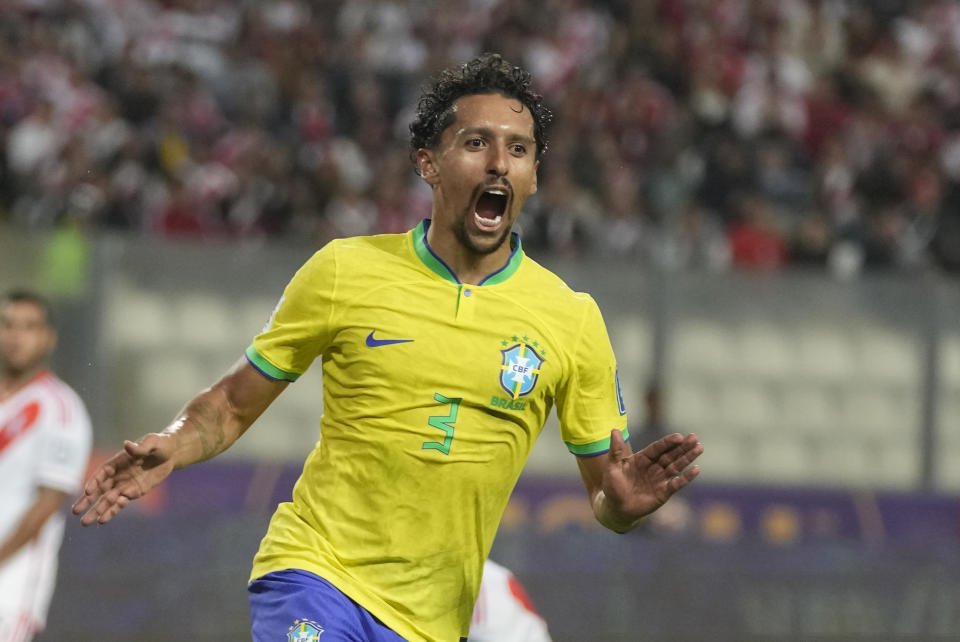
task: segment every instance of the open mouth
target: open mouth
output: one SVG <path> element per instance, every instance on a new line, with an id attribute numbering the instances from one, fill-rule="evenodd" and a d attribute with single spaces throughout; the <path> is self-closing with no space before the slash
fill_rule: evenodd
<path id="1" fill-rule="evenodd" d="M 502 217 L 506 210 L 508 202 L 508 193 L 506 189 L 502 188 L 488 188 L 481 193 L 477 200 L 475 211 L 475 220 L 479 228 L 490 231 L 495 230 L 499 227 Z"/>

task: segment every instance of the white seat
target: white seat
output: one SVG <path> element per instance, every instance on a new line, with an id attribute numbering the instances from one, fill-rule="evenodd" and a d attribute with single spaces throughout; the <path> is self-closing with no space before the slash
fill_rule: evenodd
<path id="1" fill-rule="evenodd" d="M 121 282 L 112 288 L 108 288 L 108 295 L 104 317 L 107 322 L 107 337 L 112 347 L 121 348 L 149 349 L 162 347 L 168 344 L 171 336 L 171 313 L 169 305 L 165 299 L 149 290 L 137 288 Z"/>
<path id="2" fill-rule="evenodd" d="M 170 416 L 203 389 L 213 383 L 213 378 L 201 360 L 187 352 L 168 352 L 145 358 L 139 369 L 140 398 L 149 400 L 159 408 L 163 407 Z"/>
<path id="3" fill-rule="evenodd" d="M 937 424 L 939 430 L 937 435 L 938 447 L 960 451 L 960 389 L 941 394 L 938 399 Z"/>
<path id="4" fill-rule="evenodd" d="M 960 389 L 960 334 L 953 333 L 942 337 L 940 345 L 940 352 L 942 381 L 948 388 Z"/>
<path id="5" fill-rule="evenodd" d="M 885 387 L 858 387 L 847 388 L 841 396 L 843 424 L 845 430 L 855 433 L 869 435 L 891 435 L 904 434 L 917 436 L 919 423 L 919 399 L 903 390 L 892 389 Z"/>
<path id="6" fill-rule="evenodd" d="M 802 436 L 786 433 L 773 433 L 758 436 L 757 455 L 754 465 L 756 481 L 780 485 L 793 484 L 806 484 L 815 478 L 816 472 L 810 467 L 813 460 L 806 441 Z"/>
<path id="7" fill-rule="evenodd" d="M 242 350 L 247 344 L 237 339 L 233 311 L 228 309 L 228 305 L 219 295 L 191 294 L 178 297 L 177 306 L 178 336 L 182 345 L 198 349 L 229 349 Z"/>
<path id="8" fill-rule="evenodd" d="M 855 436 L 840 434 L 832 437 L 819 439 L 813 445 L 814 454 L 811 460 L 812 481 L 820 485 L 835 486 L 867 487 L 871 485 L 871 468 L 874 464 L 870 457 L 868 449 L 864 448 L 862 440 Z"/>
<path id="9" fill-rule="evenodd" d="M 828 434 L 837 430 L 843 424 L 835 396 L 823 386 L 802 383 L 793 385 L 788 383 L 782 394 L 782 402 L 783 424 L 808 434 L 815 435 Z"/>
<path id="10" fill-rule="evenodd" d="M 725 434 L 721 431 L 698 433 L 704 445 L 704 452 L 696 462 L 701 468 L 703 475 L 711 480 L 722 482 L 741 482 L 750 477 L 750 471 L 754 470 L 755 453 L 750 449 L 743 446 L 741 439 L 736 436 Z"/>
<path id="11" fill-rule="evenodd" d="M 873 486 L 890 490 L 914 490 L 919 482 L 920 462 L 919 442 L 915 440 L 899 440 L 888 438 L 880 440 L 871 456 L 875 463 L 869 469 L 869 478 Z"/>
<path id="12" fill-rule="evenodd" d="M 796 359 L 791 338 L 785 329 L 769 323 L 756 323 L 747 325 L 740 329 L 739 336 L 739 350 L 742 367 L 751 373 L 762 376 L 780 379 L 785 377 L 791 372 Z"/>
<path id="13" fill-rule="evenodd" d="M 797 357 L 797 373 L 814 380 L 842 381 L 848 379 L 855 372 L 854 345 L 849 336 L 833 328 L 818 328 L 811 327 L 798 330 L 796 335 Z"/>
<path id="14" fill-rule="evenodd" d="M 642 370 L 649 367 L 651 352 L 651 330 L 645 318 L 626 316 L 610 328 L 610 337 L 622 373 L 626 369 L 637 370 Z"/>
<path id="15" fill-rule="evenodd" d="M 731 381 L 724 384 L 720 391 L 719 406 L 719 418 L 724 425 L 735 431 L 762 432 L 777 430 L 780 422 L 780 414 L 771 393 L 763 386 L 756 382 L 740 381 Z"/>
<path id="16" fill-rule="evenodd" d="M 914 339 L 905 333 L 886 329 L 865 327 L 857 331 L 858 351 L 858 375 L 864 379 L 903 384 L 915 383 L 920 375 L 920 347 Z"/>
<path id="17" fill-rule="evenodd" d="M 701 321 L 685 321 L 672 333 L 671 354 L 673 364 L 679 371 L 690 372 L 727 373 L 736 365 L 737 358 L 733 340 L 727 330 L 722 325 Z"/>
<path id="18" fill-rule="evenodd" d="M 669 386 L 666 392 L 667 416 L 672 424 L 685 432 L 694 431 L 698 433 L 710 427 L 715 423 L 717 414 L 717 400 L 713 385 L 709 383 L 690 378 L 676 378 Z"/>
<path id="19" fill-rule="evenodd" d="M 935 482 L 936 489 L 940 492 L 947 493 L 960 493 L 960 448 L 945 448 L 938 450 L 935 454 L 935 464 L 937 472 Z"/>

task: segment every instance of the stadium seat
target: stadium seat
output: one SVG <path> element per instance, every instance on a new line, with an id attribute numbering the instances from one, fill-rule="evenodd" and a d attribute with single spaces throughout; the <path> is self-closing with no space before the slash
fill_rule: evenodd
<path id="1" fill-rule="evenodd" d="M 936 452 L 940 453 L 952 458 L 954 457 L 960 460 L 960 391 L 954 391 L 941 394 L 938 399 L 937 423 L 938 431 L 936 437 Z M 960 475 L 960 471 L 956 472 Z"/>
<path id="2" fill-rule="evenodd" d="M 170 307 L 166 299 L 154 290 L 138 288 L 118 277 L 114 286 L 107 289 L 108 295 L 104 314 L 107 324 L 106 335 L 112 348 L 150 349 L 163 347 L 170 342 Z"/>
<path id="3" fill-rule="evenodd" d="M 742 381 L 730 381 L 722 385 L 720 391 L 718 420 L 732 431 L 743 432 L 762 433 L 779 431 L 781 416 L 773 396 L 765 386 L 756 382 Z"/>
<path id="4" fill-rule="evenodd" d="M 858 347 L 858 366 L 859 376 L 869 380 L 905 384 L 917 382 L 920 373 L 920 345 L 909 335 L 903 332 L 879 328 L 868 327 L 859 328 L 856 334 Z"/>
<path id="5" fill-rule="evenodd" d="M 180 409 L 184 403 L 213 382 L 213 375 L 204 367 L 204 363 L 190 352 L 167 352 L 155 354 L 142 360 L 139 370 L 140 398 L 147 400 L 155 406 L 165 408 L 168 415 Z"/>
<path id="6" fill-rule="evenodd" d="M 935 450 L 938 490 L 947 492 L 960 493 L 960 337 L 953 335 L 946 340 L 943 351 L 941 371 L 944 375 L 938 397 L 937 420 L 937 446 Z"/>
<path id="7" fill-rule="evenodd" d="M 798 330 L 795 336 L 797 348 L 797 373 L 814 380 L 838 381 L 842 382 L 847 380 L 855 373 L 855 359 L 853 342 L 849 336 L 836 329 L 824 327 L 819 328 L 811 326 Z"/>
<path id="8" fill-rule="evenodd" d="M 919 442 L 908 435 L 904 435 L 902 439 L 895 439 L 888 435 L 878 441 L 872 452 L 868 451 L 876 463 L 869 470 L 868 480 L 872 486 L 883 489 L 908 491 L 916 488 L 919 480 L 920 460 Z"/>
<path id="9" fill-rule="evenodd" d="M 836 394 L 825 386 L 812 383 L 799 383 L 789 382 L 782 389 L 782 423 L 790 429 L 800 431 L 812 436 L 827 435 L 837 430 L 842 423 L 836 398 Z"/>
<path id="10" fill-rule="evenodd" d="M 934 479 L 936 490 L 942 493 L 960 494 L 960 448 L 951 448 L 949 449 L 943 449 L 935 453 L 936 478 Z"/>
<path id="11" fill-rule="evenodd" d="M 651 352 L 651 329 L 645 318 L 630 316 L 622 316 L 617 323 L 610 328 L 610 337 L 621 371 L 629 369 L 635 371 L 649 367 Z"/>
<path id="12" fill-rule="evenodd" d="M 784 433 L 771 433 L 758 437 L 757 456 L 753 464 L 755 481 L 777 485 L 800 483 L 807 483 L 811 476 L 811 463 L 815 455 L 810 449 L 808 440 L 803 435 Z"/>
<path id="13" fill-rule="evenodd" d="M 864 444 L 863 440 L 854 435 L 840 433 L 828 439 L 821 439 L 813 443 L 812 453 L 809 470 L 810 474 L 809 481 L 815 485 L 834 486 L 865 487 L 870 486 L 871 468 L 876 465 Z"/>
<path id="14" fill-rule="evenodd" d="M 940 427 L 941 435 L 949 442 L 956 442 L 957 447 L 960 447 L 960 389 L 953 389 L 955 390 L 943 391 L 938 398 L 938 426 Z"/>
<path id="15" fill-rule="evenodd" d="M 715 423 L 717 416 L 717 404 L 716 385 L 709 379 L 686 377 L 677 379 L 669 385 L 666 396 L 667 404 L 667 414 L 671 424 L 681 427 L 684 432 L 693 431 L 702 431 Z"/>
<path id="16" fill-rule="evenodd" d="M 840 395 L 844 430 L 865 435 L 890 435 L 894 438 L 901 433 L 916 436 L 920 420 L 919 411 L 919 400 L 916 396 L 901 388 L 891 388 L 887 386 L 864 386 L 856 385 L 848 388 Z"/>
<path id="17" fill-rule="evenodd" d="M 241 351 L 247 344 L 236 337 L 237 324 L 234 320 L 235 316 L 228 303 L 219 295 L 204 292 L 183 294 L 177 302 L 178 337 L 182 345 L 198 349 L 208 350 L 235 347 Z"/>
<path id="18" fill-rule="evenodd" d="M 679 325 L 672 335 L 671 351 L 669 354 L 676 369 L 681 372 L 729 373 L 738 361 L 733 338 L 727 330 L 720 324 L 697 320 L 688 320 Z"/>
<path id="19" fill-rule="evenodd" d="M 940 473 L 935 481 L 936 488 L 939 492 L 948 493 L 960 493 L 960 456 L 949 454 L 945 454 L 938 458 L 938 469 Z"/>
<path id="20" fill-rule="evenodd" d="M 940 352 L 940 371 L 943 377 L 942 381 L 945 386 L 952 389 L 960 390 L 960 334 L 952 333 L 941 337 Z"/>
<path id="21" fill-rule="evenodd" d="M 766 377 L 780 379 L 789 375 L 796 360 L 792 340 L 787 330 L 771 323 L 751 323 L 739 329 L 739 352 L 741 365 L 750 374 Z"/>
<path id="22" fill-rule="evenodd" d="M 754 469 L 755 449 L 741 436 L 730 434 L 725 434 L 723 430 L 714 429 L 697 432 L 706 447 L 698 462 L 708 479 L 720 482 L 742 482 Z"/>

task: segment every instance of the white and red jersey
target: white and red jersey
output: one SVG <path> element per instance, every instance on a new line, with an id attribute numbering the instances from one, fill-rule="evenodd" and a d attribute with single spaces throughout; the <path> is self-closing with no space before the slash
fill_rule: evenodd
<path id="1" fill-rule="evenodd" d="M 506 568 L 488 559 L 485 563 L 480 589 L 471 621 L 468 642 L 551 642 L 546 623 L 534 608 L 528 595 L 516 577 Z"/>
<path id="2" fill-rule="evenodd" d="M 6 397 L 0 397 L 0 532 L 0 542 L 8 538 L 35 500 L 38 487 L 49 487 L 75 496 L 79 491 L 89 458 L 92 437 L 90 421 L 84 404 L 71 388 L 48 371 L 42 371 L 24 386 Z M 65 523 L 64 513 L 57 513 L 48 520 L 37 536 L 0 567 L 0 641 L 30 639 L 22 634 L 24 630 L 37 631 L 44 627 L 56 576 L 57 560 Z"/>

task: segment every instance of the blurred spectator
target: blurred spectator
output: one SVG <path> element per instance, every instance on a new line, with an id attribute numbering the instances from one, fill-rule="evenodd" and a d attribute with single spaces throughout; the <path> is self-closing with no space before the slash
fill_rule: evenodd
<path id="1" fill-rule="evenodd" d="M 875 212 L 868 220 L 864 236 L 865 262 L 866 267 L 876 269 L 888 270 L 899 265 L 902 259 L 901 240 L 904 235 L 907 226 L 905 217 L 901 209 L 895 205 L 888 205 Z"/>
<path id="2" fill-rule="evenodd" d="M 707 209 L 719 213 L 724 223 L 728 224 L 735 219 L 735 196 L 752 186 L 752 170 L 745 146 L 741 145 L 727 133 L 722 133 L 707 141 L 704 149 L 705 161 L 704 177 L 699 189 L 699 200 Z"/>
<path id="3" fill-rule="evenodd" d="M 789 251 L 790 260 L 795 265 L 825 268 L 828 264 L 831 248 L 833 241 L 829 220 L 822 213 L 813 213 L 804 217 L 799 223 L 791 240 Z"/>
<path id="4" fill-rule="evenodd" d="M 690 203 L 682 209 L 675 230 L 666 234 L 661 245 L 663 252 L 661 257 L 667 265 L 716 271 L 726 269 L 731 263 L 730 248 L 724 229 L 718 218 L 694 202 Z"/>
<path id="5" fill-rule="evenodd" d="M 638 452 L 651 443 L 669 434 L 674 432 L 668 424 L 664 415 L 663 393 L 661 384 L 657 381 L 651 380 L 647 384 L 643 392 L 644 410 L 642 414 L 641 422 L 629 427 L 630 439 L 630 444 L 633 451 Z"/>
<path id="6" fill-rule="evenodd" d="M 757 173 L 756 180 L 758 191 L 775 205 L 788 214 L 790 218 L 795 219 L 808 207 L 811 180 L 808 172 L 800 166 L 795 155 L 796 148 L 783 136 L 777 133 L 771 133 L 757 143 Z"/>
<path id="7" fill-rule="evenodd" d="M 61 132 L 54 123 L 54 111 L 52 106 L 47 100 L 40 100 L 32 111 L 11 128 L 7 141 L 7 165 L 18 180 L 26 184 L 30 183 L 36 175 L 48 168 L 54 161 L 65 142 Z"/>
<path id="8" fill-rule="evenodd" d="M 771 202 L 761 195 L 754 193 L 741 196 L 737 210 L 739 220 L 730 227 L 728 234 L 731 250 L 733 265 L 740 267 L 764 270 L 781 268 L 787 260 L 787 245 L 775 208 Z"/>
<path id="9" fill-rule="evenodd" d="M 574 256 L 589 250 L 591 232 L 597 230 L 604 219 L 603 209 L 594 194 L 579 185 L 568 168 L 560 165 L 553 165 L 541 174 L 539 192 L 528 202 L 527 211 L 519 222 L 523 229 L 525 245 L 535 249 L 550 249 L 563 255 Z"/>
<path id="10" fill-rule="evenodd" d="M 641 423 L 629 427 L 631 448 L 633 452 L 640 451 L 652 442 L 676 431 L 668 422 L 664 413 L 664 392 L 661 383 L 656 380 L 649 380 L 644 390 L 644 410 Z M 652 515 L 642 523 L 638 533 L 650 535 L 667 535 L 676 536 L 690 531 L 694 524 L 695 514 L 685 497 L 674 497 L 682 500 L 659 516 Z"/>
<path id="11" fill-rule="evenodd" d="M 24 226 L 53 227 L 67 212 L 70 195 L 82 184 L 96 185 L 103 200 L 88 225 L 145 234 L 282 238 L 317 243 L 332 234 L 399 230 L 423 214 L 407 168 L 381 153 L 394 137 L 406 137 L 407 105 L 422 71 L 493 49 L 532 68 L 556 117 L 541 173 L 542 189 L 523 221 L 529 248 L 563 253 L 608 252 L 683 265 L 721 267 L 724 253 L 738 265 L 758 263 L 744 247 L 766 246 L 764 264 L 820 262 L 837 247 L 865 257 L 865 269 L 958 269 L 955 195 L 960 179 L 960 13 L 954 0 L 866 3 L 845 0 L 588 2 L 584 0 L 512 3 L 501 0 L 369 0 L 347 3 L 276 2 L 53 0 L 9 3 L 0 28 L 0 217 Z M 758 194 L 783 220 L 743 220 L 742 194 Z M 704 235 L 728 244 L 721 252 Z M 791 253 L 780 246 L 789 231 Z"/>

